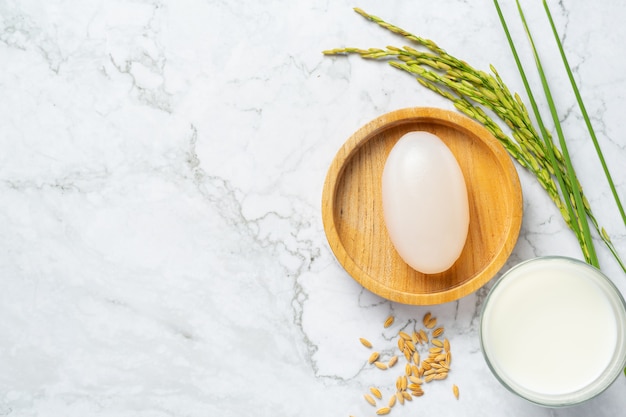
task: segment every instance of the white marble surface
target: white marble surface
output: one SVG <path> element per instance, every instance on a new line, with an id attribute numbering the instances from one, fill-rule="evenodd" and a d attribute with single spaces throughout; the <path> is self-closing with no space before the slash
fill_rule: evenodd
<path id="1" fill-rule="evenodd" d="M 456 360 L 449 379 L 427 387 L 425 396 L 393 411 L 391 415 L 616 416 L 626 409 L 626 377 L 622 377 L 599 398 L 573 409 L 550 410 L 531 405 L 504 390 L 489 372 L 478 348 L 477 317 L 486 288 L 453 303 L 430 307 L 414 307 L 388 302 L 362 289 L 341 269 L 327 245 L 321 221 L 320 200 L 325 173 L 337 149 L 362 124 L 388 111 L 411 106 L 452 107 L 405 75 L 384 65 L 351 58 L 323 58 L 322 49 L 349 45 L 367 47 L 405 43 L 353 13 L 355 5 L 437 43 L 481 69 L 493 62 L 510 86 L 522 90 L 491 1 L 302 1 L 138 0 L 134 1 L 0 0 L 0 416 L 374 416 L 374 410 L 361 398 L 370 383 L 389 384 L 388 375 L 366 368 L 358 337 L 366 336 L 383 347 L 392 333 L 431 310 L 446 327 Z M 564 1 L 552 4 L 555 18 L 621 194 L 626 197 L 624 130 L 626 3 L 616 0 L 597 2 Z M 593 206 L 622 254 L 626 257 L 626 235 L 578 117 L 538 2 L 525 2 L 537 37 L 545 39 L 545 58 L 561 108 L 575 163 Z M 576 241 L 531 176 L 521 173 L 525 202 L 523 229 L 509 265 L 537 255 L 580 256 Z M 599 244 L 603 268 L 624 292 L 626 277 Z M 504 7 L 518 39 L 524 39 L 512 4 Z M 392 312 L 397 323 L 384 333 L 380 323 Z M 456 402 L 450 390 L 452 382 L 462 389 Z M 581 329 L 581 340 L 593 336 L 593 329 Z"/>

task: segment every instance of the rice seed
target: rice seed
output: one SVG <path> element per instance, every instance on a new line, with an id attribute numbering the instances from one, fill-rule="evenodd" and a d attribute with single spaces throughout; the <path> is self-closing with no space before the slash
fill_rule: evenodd
<path id="1" fill-rule="evenodd" d="M 427 377 L 432 375 L 436 373 L 436 369 L 428 369 L 430 370 L 425 370 L 424 373 L 424 377 Z"/>
<path id="2" fill-rule="evenodd" d="M 368 394 L 365 394 L 364 397 L 365 399 L 370 405 L 375 406 L 376 404 L 376 402 L 373 397 Z"/>
<path id="3" fill-rule="evenodd" d="M 437 323 L 437 319 L 435 318 L 431 318 L 425 325 L 425 327 L 429 329 L 433 329 L 436 325 Z"/>
<path id="4" fill-rule="evenodd" d="M 401 391 L 405 391 L 407 388 L 408 382 L 408 378 L 406 376 L 402 376 L 401 383 Z"/>
<path id="5" fill-rule="evenodd" d="M 416 350 L 416 347 L 412 341 L 413 340 L 407 340 L 405 343 L 406 347 L 413 352 L 417 351 Z"/>
<path id="6" fill-rule="evenodd" d="M 370 356 L 368 360 L 368 363 L 372 364 L 373 363 L 379 358 L 380 354 L 377 352 L 373 352 Z"/>
<path id="7" fill-rule="evenodd" d="M 446 354 L 446 361 L 449 365 L 451 362 L 451 352 L 448 351 Z"/>
<path id="8" fill-rule="evenodd" d="M 381 399 L 382 399 L 382 394 L 380 390 L 378 388 L 374 387 L 370 387 L 370 391 L 376 398 Z"/>
<path id="9" fill-rule="evenodd" d="M 434 354 L 438 354 L 442 352 L 443 350 L 442 348 L 438 347 L 434 347 L 429 349 L 429 353 Z"/>
<path id="10" fill-rule="evenodd" d="M 390 316 L 385 320 L 384 324 L 384 328 L 386 328 L 390 327 L 393 323 L 395 319 L 394 316 Z"/>
<path id="11" fill-rule="evenodd" d="M 398 338 L 398 342 L 397 342 L 399 350 L 402 351 L 405 349 L 405 341 L 402 337 Z"/>
<path id="12" fill-rule="evenodd" d="M 412 401 L 412 398 L 410 394 L 406 391 L 402 391 L 402 393 L 401 393 L 405 400 Z"/>
<path id="13" fill-rule="evenodd" d="M 396 403 L 397 398 L 396 395 L 392 395 L 389 400 L 388 405 L 389 408 L 393 408 Z"/>
<path id="14" fill-rule="evenodd" d="M 429 312 L 427 312 L 424 316 L 422 321 L 425 326 L 431 319 L 432 317 L 432 314 Z"/>
<path id="15" fill-rule="evenodd" d="M 376 411 L 376 414 L 381 415 L 385 415 L 390 413 L 390 407 L 382 407 Z"/>
<path id="16" fill-rule="evenodd" d="M 412 374 L 412 368 L 410 364 L 408 362 L 405 366 L 405 373 L 408 377 L 409 376 Z"/>
<path id="17" fill-rule="evenodd" d="M 444 333 L 444 329 L 443 327 L 439 327 L 435 329 L 434 329 L 432 333 L 433 338 L 434 337 L 438 337 L 440 336 Z"/>
<path id="18" fill-rule="evenodd" d="M 419 384 L 411 383 L 413 384 L 409 384 L 407 388 L 412 391 L 415 390 L 420 389 L 420 385 Z"/>
<path id="19" fill-rule="evenodd" d="M 443 368 L 441 367 L 443 366 L 438 363 L 432 362 L 434 363 L 431 363 L 432 368 L 434 369 L 438 369 Z"/>
<path id="20" fill-rule="evenodd" d="M 383 370 L 387 370 L 388 368 L 387 364 L 384 363 L 379 361 L 374 362 L 374 364 L 377 368 Z"/>
<path id="21" fill-rule="evenodd" d="M 441 362 L 446 360 L 446 356 L 448 355 L 442 353 L 442 354 L 437 355 L 434 359 L 436 362 Z"/>
<path id="22" fill-rule="evenodd" d="M 409 340 L 411 340 L 411 336 L 405 332 L 404 331 L 400 331 L 399 334 L 400 337 L 406 341 Z"/>
<path id="23" fill-rule="evenodd" d="M 394 356 L 391 357 L 387 364 L 388 368 L 390 368 L 394 366 L 397 362 L 398 361 L 398 357 L 394 355 Z"/>
<path id="24" fill-rule="evenodd" d="M 432 367 L 430 363 L 431 362 L 426 361 L 422 361 L 422 367 L 424 370 L 425 371 L 430 370 Z"/>
<path id="25" fill-rule="evenodd" d="M 450 351 L 450 343 L 448 339 L 446 338 L 445 337 L 443 344 L 445 345 L 443 346 L 445 351 L 448 352 Z"/>
<path id="26" fill-rule="evenodd" d="M 414 397 L 420 397 L 424 395 L 424 391 L 420 388 L 420 389 L 413 390 L 411 393 Z"/>
<path id="27" fill-rule="evenodd" d="M 420 357 L 419 352 L 415 351 L 412 356 L 413 362 L 414 363 L 417 365 L 420 363 Z"/>
<path id="28" fill-rule="evenodd" d="M 445 373 L 447 374 L 449 371 L 449 369 L 445 368 L 440 368 L 436 370 L 436 374 L 440 374 Z"/>
<path id="29" fill-rule="evenodd" d="M 435 347 L 443 348 L 444 346 L 443 342 L 437 339 L 432 339 L 431 342 Z"/>
<path id="30" fill-rule="evenodd" d="M 368 340 L 364 338 L 360 338 L 359 341 L 360 339 L 361 344 L 367 348 L 372 348 L 372 344 Z"/>
<path id="31" fill-rule="evenodd" d="M 425 383 L 429 383 L 430 382 L 434 379 L 435 375 L 433 374 L 429 375 L 424 377 L 426 378 L 424 379 Z"/>
<path id="32" fill-rule="evenodd" d="M 399 403 L 403 405 L 404 405 L 405 400 L 404 397 L 400 391 L 399 391 L 395 394 L 398 401 Z"/>
<path id="33" fill-rule="evenodd" d="M 417 365 L 411 365 L 412 375 L 417 376 L 415 377 L 420 377 L 420 370 Z"/>
<path id="34" fill-rule="evenodd" d="M 421 368 L 419 368 L 418 376 L 421 378 L 423 377 L 425 371 L 423 367 Z"/>
<path id="35" fill-rule="evenodd" d="M 453 384 L 452 388 L 454 396 L 457 398 L 455 399 L 459 399 L 459 389 L 457 385 Z"/>
<path id="36" fill-rule="evenodd" d="M 409 379 L 412 383 L 417 384 L 419 384 L 418 385 L 423 383 L 423 380 L 415 376 L 410 376 Z"/>
<path id="37" fill-rule="evenodd" d="M 413 331 L 411 335 L 411 339 L 414 344 L 416 344 L 420 343 L 420 341 L 419 334 L 415 331 Z"/>
<path id="38" fill-rule="evenodd" d="M 434 379 L 437 380 L 442 380 L 447 378 L 448 373 L 446 372 L 444 373 L 439 373 L 434 375 Z"/>
<path id="39" fill-rule="evenodd" d="M 408 363 L 409 362 L 410 362 L 412 357 L 410 349 L 406 348 L 403 351 L 403 353 Z"/>
<path id="40" fill-rule="evenodd" d="M 425 331 L 422 329 L 421 328 L 419 332 L 420 336 L 420 337 L 424 343 L 428 343 L 429 340 L 427 335 Z"/>

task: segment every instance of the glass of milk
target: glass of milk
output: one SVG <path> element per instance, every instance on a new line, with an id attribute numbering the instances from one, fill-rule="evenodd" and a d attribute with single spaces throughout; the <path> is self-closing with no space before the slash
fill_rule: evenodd
<path id="1" fill-rule="evenodd" d="M 508 389 L 519 396 L 537 404 L 550 407 L 570 406 L 587 400 L 599 394 L 612 384 L 626 364 L 626 305 L 618 289 L 602 272 L 584 262 L 564 257 L 540 257 L 520 263 L 505 273 L 493 286 L 483 306 L 480 327 L 481 348 L 488 365 L 498 380 Z"/>

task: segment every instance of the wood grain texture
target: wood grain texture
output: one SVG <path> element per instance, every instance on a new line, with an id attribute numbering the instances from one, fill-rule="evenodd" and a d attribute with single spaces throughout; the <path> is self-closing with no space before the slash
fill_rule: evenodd
<path id="1" fill-rule="evenodd" d="M 486 129 L 470 119 L 457 113 L 435 108 L 407 108 L 386 114 L 368 123 L 351 136 L 339 150 L 328 171 L 322 195 L 322 217 L 328 242 L 338 261 L 353 278 L 370 291 L 387 299 L 405 304 L 428 305 L 449 302 L 471 293 L 487 283 L 503 266 L 516 244 L 522 220 L 522 192 L 517 172 L 506 150 Z M 461 256 L 451 268 L 443 273 L 427 275 L 412 269 L 398 255 L 388 236 L 382 213 L 381 176 L 386 159 L 393 146 L 405 133 L 416 130 L 428 131 L 440 137 L 456 157 L 465 178 L 469 197 L 470 221 L 468 237 Z"/>

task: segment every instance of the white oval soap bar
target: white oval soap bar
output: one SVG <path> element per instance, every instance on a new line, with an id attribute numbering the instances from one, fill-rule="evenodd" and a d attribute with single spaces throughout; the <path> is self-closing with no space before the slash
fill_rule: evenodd
<path id="1" fill-rule="evenodd" d="M 460 256 L 467 238 L 469 223 L 469 206 L 466 186 L 463 174 L 456 159 L 448 147 L 436 136 L 428 132 L 414 131 L 406 134 L 395 144 L 387 158 L 382 175 L 382 198 L 384 219 L 390 239 L 401 258 L 414 269 L 425 274 L 440 273 L 450 268 Z"/>

